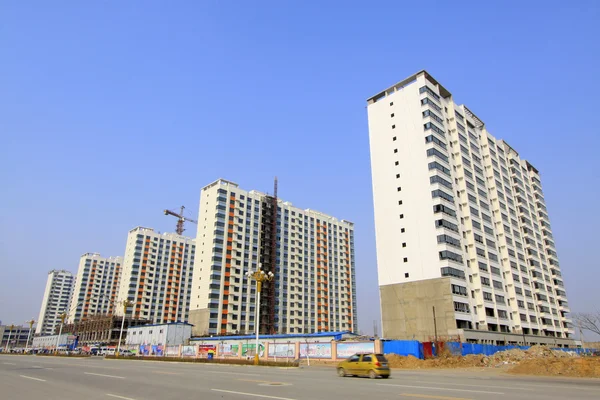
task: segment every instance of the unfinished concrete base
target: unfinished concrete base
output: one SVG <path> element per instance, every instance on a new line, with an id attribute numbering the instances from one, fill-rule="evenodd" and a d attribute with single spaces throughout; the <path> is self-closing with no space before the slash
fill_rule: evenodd
<path id="1" fill-rule="evenodd" d="M 197 309 L 189 311 L 189 317 L 188 322 L 193 325 L 192 330 L 192 336 L 203 336 L 209 334 L 209 323 L 210 311 L 207 307 L 206 309 Z"/>
<path id="2" fill-rule="evenodd" d="M 445 277 L 427 280 L 390 285 L 380 286 L 382 322 L 382 333 L 384 338 L 389 339 L 417 340 L 422 341 L 433 341 L 436 334 L 436 326 L 438 338 L 446 338 L 457 333 L 453 300 L 450 278 Z M 433 307 L 436 315 L 434 325 Z"/>

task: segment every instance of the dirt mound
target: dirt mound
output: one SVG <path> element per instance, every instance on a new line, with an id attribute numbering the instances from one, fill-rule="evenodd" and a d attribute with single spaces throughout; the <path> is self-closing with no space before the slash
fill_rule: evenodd
<path id="1" fill-rule="evenodd" d="M 525 360 L 510 369 L 508 372 L 515 374 L 537 375 L 554 376 L 600 378 L 600 358 L 593 357 L 577 358 L 553 357 L 551 358 L 542 358 Z"/>
<path id="2" fill-rule="evenodd" d="M 447 352 L 436 358 L 423 360 L 410 356 L 400 356 L 392 353 L 386 355 L 391 368 L 408 369 L 453 368 L 471 368 L 476 367 L 499 368 L 507 368 L 511 367 L 510 372 L 518 374 L 549 375 L 554 376 L 561 375 L 565 376 L 600 377 L 600 359 L 595 358 L 581 357 L 575 353 L 556 350 L 543 346 L 533 346 L 526 350 L 514 349 L 496 353 L 491 356 L 478 355 L 454 356 Z"/>

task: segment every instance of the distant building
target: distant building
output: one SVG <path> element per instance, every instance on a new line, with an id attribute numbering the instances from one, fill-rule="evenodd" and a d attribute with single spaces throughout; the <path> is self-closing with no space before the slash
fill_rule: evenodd
<path id="1" fill-rule="evenodd" d="M 0 350 L 4 351 L 8 342 L 10 337 L 9 349 L 16 348 L 22 348 L 26 347 L 28 337 L 32 338 L 29 335 L 29 326 L 22 326 L 14 325 L 11 330 L 11 325 L 0 325 Z"/>
<path id="2" fill-rule="evenodd" d="M 60 315 L 69 312 L 70 304 L 72 298 L 74 277 L 71 272 L 64 270 L 53 270 L 48 273 L 47 282 L 42 302 L 35 332 L 38 335 L 52 335 L 56 328 L 60 323 Z"/>
<path id="3" fill-rule="evenodd" d="M 139 326 L 128 328 L 126 344 L 129 345 L 166 345 L 166 346 L 187 344 L 191 336 L 193 326 L 187 323 L 179 322 L 177 323 L 162 324 Z"/>
<path id="4" fill-rule="evenodd" d="M 354 224 L 313 210 L 294 207 L 291 203 L 278 199 L 275 207 L 273 197 L 261 192 L 243 190 L 235 183 L 220 179 L 201 189 L 197 239 L 197 255 L 195 259 L 189 322 L 194 324 L 194 335 L 249 333 L 255 331 L 256 293 L 256 281 L 246 278 L 245 273 L 260 268 L 274 274 L 274 281 L 263 284 L 261 295 L 261 333 L 307 333 L 346 330 L 357 332 L 354 238 Z"/>
<path id="5" fill-rule="evenodd" d="M 73 323 L 84 320 L 93 315 L 112 314 L 116 305 L 116 297 L 120 281 L 122 261 L 122 257 L 111 257 L 105 258 L 96 253 L 87 253 L 81 256 L 77 275 L 74 286 L 74 291 L 69 314 L 69 322 Z"/>
<path id="6" fill-rule="evenodd" d="M 196 247 L 194 239 L 172 233 L 159 233 L 150 228 L 137 227 L 129 231 L 123 265 L 123 275 L 118 296 L 119 306 L 115 311 L 115 315 L 123 315 L 122 301 L 128 300 L 134 304 L 129 308 L 126 315 L 151 321 L 155 323 L 167 323 L 187 320 L 191 293 L 193 265 Z"/>

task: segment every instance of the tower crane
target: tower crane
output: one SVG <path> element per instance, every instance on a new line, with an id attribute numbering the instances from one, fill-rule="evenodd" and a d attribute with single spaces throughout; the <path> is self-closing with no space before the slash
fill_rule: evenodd
<path id="1" fill-rule="evenodd" d="M 185 221 L 197 224 L 197 221 L 190 218 L 188 218 L 183 215 L 185 207 L 181 206 L 179 214 L 178 212 L 166 209 L 164 211 L 165 216 L 166 215 L 170 215 L 175 217 L 178 218 L 177 224 L 176 227 L 176 232 L 178 235 L 182 235 L 185 230 L 184 227 L 184 223 Z"/>

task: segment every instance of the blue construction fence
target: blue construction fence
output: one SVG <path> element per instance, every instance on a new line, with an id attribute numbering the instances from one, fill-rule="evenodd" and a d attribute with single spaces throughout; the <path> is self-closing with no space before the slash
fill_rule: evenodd
<path id="1" fill-rule="evenodd" d="M 426 355 L 430 354 L 435 356 L 437 352 L 436 346 L 429 343 L 422 343 L 418 341 L 388 340 L 390 341 L 383 341 L 383 352 L 386 354 L 396 354 L 402 356 L 413 356 L 420 359 L 424 359 Z M 531 346 L 518 346 L 512 345 L 502 346 L 486 344 L 463 343 L 457 342 L 445 342 L 444 346 L 449 350 L 451 354 L 458 356 L 475 355 L 481 355 L 490 356 L 498 352 L 514 349 L 528 350 Z M 557 350 L 575 353 L 582 355 L 593 353 L 591 349 L 575 348 L 553 348 L 553 350 Z"/>

